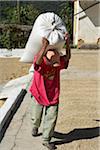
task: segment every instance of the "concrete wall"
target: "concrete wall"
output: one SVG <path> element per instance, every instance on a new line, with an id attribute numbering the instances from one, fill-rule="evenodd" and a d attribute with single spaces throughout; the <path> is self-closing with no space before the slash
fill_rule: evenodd
<path id="1" fill-rule="evenodd" d="M 80 12 L 78 16 L 77 14 L 78 21 L 78 25 L 77 23 L 78 29 L 78 33 L 77 44 L 79 48 L 84 47 L 88 46 L 87 47 L 89 48 L 90 47 L 98 48 L 100 44 L 100 18 L 99 14 L 100 8 L 100 3 L 99 3 L 95 5 L 93 4 L 97 3 L 96 1 L 92 0 L 90 1 L 79 1 L 79 6 L 77 12 L 79 12 L 83 11 L 81 14 Z M 89 7 L 89 6 L 93 5 L 94 5 L 94 6 L 86 10 L 83 10 Z"/>

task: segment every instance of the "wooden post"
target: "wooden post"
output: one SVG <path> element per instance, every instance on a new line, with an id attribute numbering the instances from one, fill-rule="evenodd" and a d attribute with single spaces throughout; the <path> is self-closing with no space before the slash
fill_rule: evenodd
<path id="1" fill-rule="evenodd" d="M 17 7 L 18 19 L 18 24 L 20 24 L 20 4 L 19 0 L 17 0 Z"/>
<path id="2" fill-rule="evenodd" d="M 74 46 L 78 45 L 78 38 L 79 24 L 79 14 L 77 14 L 79 11 L 79 0 L 75 0 L 74 3 L 74 22 L 73 35 L 73 44 Z M 75 15 L 76 14 L 78 15 Z"/>

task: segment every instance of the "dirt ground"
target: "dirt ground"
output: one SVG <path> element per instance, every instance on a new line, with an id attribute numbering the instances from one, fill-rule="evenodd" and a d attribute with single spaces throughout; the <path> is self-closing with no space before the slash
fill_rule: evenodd
<path id="1" fill-rule="evenodd" d="M 99 150 L 100 148 L 100 60 L 99 62 L 100 50 L 99 52 L 95 51 L 84 51 L 80 52 L 78 51 L 74 52 L 74 49 L 73 51 L 68 70 L 62 72 L 61 79 L 61 89 L 60 98 L 59 113 L 56 127 L 55 131 L 56 145 L 58 150 Z M 0 68 L 2 72 L 2 76 L 0 77 L 1 81 L 1 82 L 7 80 L 11 79 L 11 78 L 20 76 L 26 73 L 27 73 L 28 70 L 30 66 L 25 64 L 20 64 L 17 59 L 0 59 Z M 21 147 L 19 148 L 22 150 Z"/>
<path id="2" fill-rule="evenodd" d="M 99 78 L 97 75 L 98 71 L 100 73 L 100 68 L 99 53 L 95 52 L 95 51 L 90 53 L 88 50 L 87 53 L 83 52 L 84 53 L 76 53 L 72 54 L 72 58 L 71 58 L 69 66 L 69 70 L 63 72 L 61 79 L 61 87 L 60 104 L 60 108 L 56 129 L 56 131 L 60 131 L 61 132 L 57 134 L 62 138 L 60 138 L 60 142 L 57 142 L 58 148 L 58 150 L 99 150 L 100 148 L 100 137 L 97 136 L 100 135 L 100 105 L 100 75 L 99 73 Z"/>
<path id="3" fill-rule="evenodd" d="M 18 77 L 22 76 L 28 73 L 29 69 L 31 65 L 27 63 L 23 63 L 19 62 L 19 58 L 0 58 L 0 84 L 3 83 L 4 83 L 12 79 L 14 79 Z"/>
<path id="4" fill-rule="evenodd" d="M 0 58 L 0 84 L 3 83 L 4 83 L 12 79 L 14 79 L 18 77 L 22 76 L 28 73 L 29 69 L 31 66 L 31 64 L 19 62 L 19 58 Z M 82 52 L 81 55 L 79 52 L 75 53 L 74 54 L 74 58 L 72 53 L 72 58 L 70 62 L 70 66 L 71 65 L 77 66 L 77 68 L 84 71 L 84 70 L 88 70 L 92 71 L 90 70 L 98 71 L 99 68 L 100 70 L 99 59 L 98 53 L 95 54 L 95 52 L 90 55 L 89 51 L 88 53 L 84 52 L 84 56 Z"/>

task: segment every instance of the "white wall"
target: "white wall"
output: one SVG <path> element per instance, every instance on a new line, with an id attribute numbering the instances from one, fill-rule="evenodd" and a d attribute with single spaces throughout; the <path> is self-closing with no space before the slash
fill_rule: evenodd
<path id="1" fill-rule="evenodd" d="M 87 11 L 86 12 L 82 12 L 79 16 L 80 20 L 79 21 L 79 26 L 78 39 L 82 39 L 86 44 L 96 44 L 98 39 L 99 37 L 100 39 L 100 29 L 99 22 L 98 13 L 96 16 L 96 12 L 95 14 L 97 7 L 98 9 L 98 5 L 95 5 L 95 6 L 91 8 Z M 79 5 L 79 12 L 83 10 L 82 9 Z M 91 16 L 93 16 L 95 17 L 92 17 L 92 21 L 91 19 Z M 96 24 L 94 24 L 95 21 Z M 96 22 L 97 20 L 97 23 Z M 97 24 L 98 23 L 98 26 Z"/>

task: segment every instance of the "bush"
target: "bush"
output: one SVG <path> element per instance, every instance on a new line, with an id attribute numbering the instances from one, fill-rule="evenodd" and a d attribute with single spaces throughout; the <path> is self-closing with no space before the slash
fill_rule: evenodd
<path id="1" fill-rule="evenodd" d="M 20 15 L 19 17 L 18 11 L 16 7 L 10 8 L 9 7 L 5 9 L 5 13 L 3 14 L 6 14 L 7 12 L 6 20 L 3 20 L 1 21 L 4 25 L 0 34 L 0 45 L 2 45 L 2 47 L 9 49 L 16 48 L 16 47 L 20 48 L 24 48 L 30 32 L 30 30 L 25 31 L 21 29 L 17 28 L 17 24 L 28 25 L 32 25 L 38 15 L 39 15 L 39 11 L 36 9 L 31 5 L 27 5 L 25 6 L 21 6 L 20 9 Z M 7 25 L 5 27 L 5 23 L 9 25 Z"/>
<path id="2" fill-rule="evenodd" d="M 43 4 L 40 4 L 39 2 L 39 5 L 35 4 L 39 7 L 38 8 L 33 5 L 34 4 L 24 3 L 19 5 L 21 6 L 17 7 L 16 8 L 15 2 L 13 7 L 13 4 L 10 8 L 11 3 L 9 6 L 3 7 L 0 8 L 1 10 L 1 15 L 0 22 L 5 26 L 2 28 L 0 28 L 0 46 L 3 46 L 1 47 L 9 49 L 16 48 L 24 48 L 26 44 L 28 37 L 30 33 L 31 29 L 23 30 L 25 29 L 19 28 L 17 27 L 18 23 L 20 25 L 25 25 L 32 26 L 38 15 L 43 11 L 42 9 L 42 5 L 43 5 L 44 11 L 45 9 Z M 57 12 L 54 13 L 56 13 L 62 18 L 66 25 L 68 31 L 71 36 L 72 34 L 72 8 L 69 2 L 67 1 L 62 3 L 61 2 L 61 6 L 59 3 L 59 11 L 57 8 Z M 54 5 L 55 6 L 53 2 L 52 5 L 49 6 L 49 3 L 47 2 L 48 5 L 45 6 L 46 7 L 46 11 L 52 8 L 48 8 Z M 4 25 L 6 24 L 8 24 L 8 25 Z"/>

